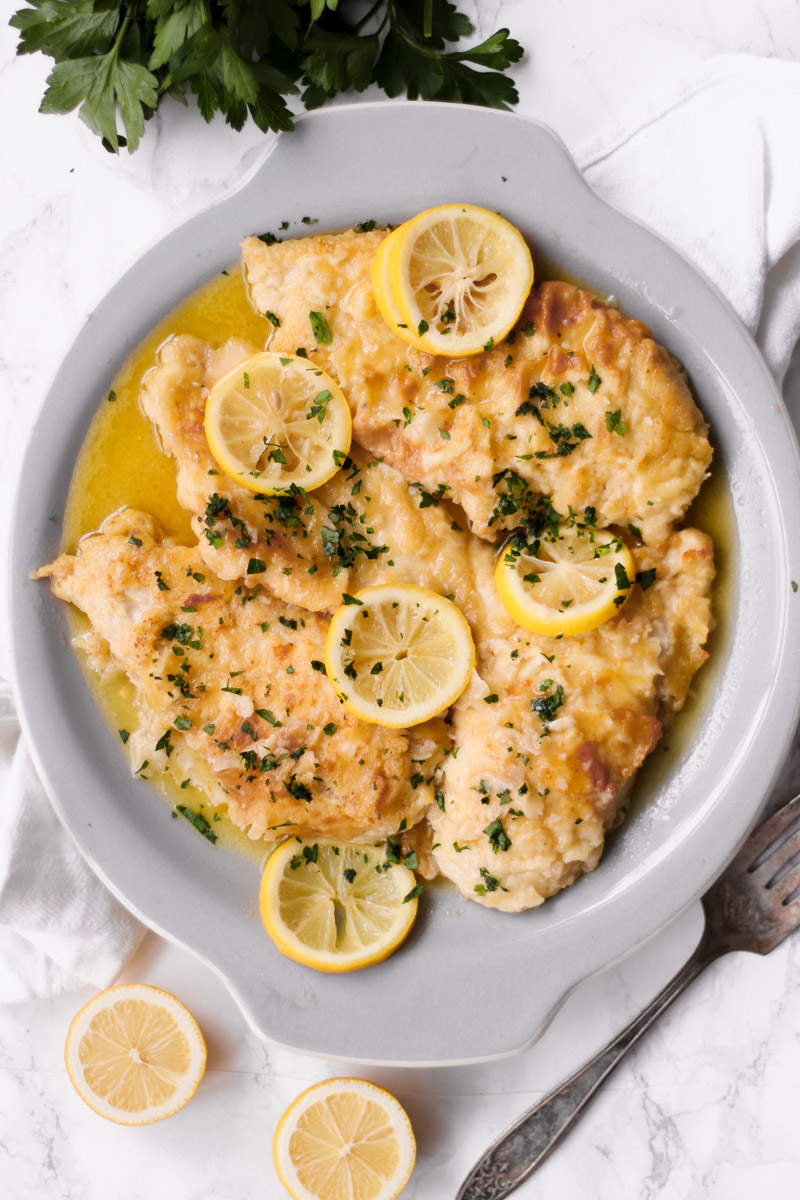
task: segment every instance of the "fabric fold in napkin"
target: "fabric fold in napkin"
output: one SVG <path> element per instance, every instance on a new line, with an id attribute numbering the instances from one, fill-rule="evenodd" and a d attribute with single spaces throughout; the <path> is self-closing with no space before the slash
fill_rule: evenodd
<path id="1" fill-rule="evenodd" d="M 72 838 L 56 816 L 39 781 L 18 724 L 11 686 L 0 678 L 0 1003 L 44 998 L 92 984 L 100 988 L 109 985 L 133 953 L 142 937 L 145 928 L 107 889 L 80 854 Z"/>
<path id="2" fill-rule="evenodd" d="M 756 337 L 778 381 L 782 380 L 800 329 L 800 64 L 742 56 L 725 56 L 707 61 L 668 93 L 647 101 L 629 121 L 619 122 L 577 149 L 577 162 L 599 195 L 664 235 L 718 286 Z M 100 988 L 109 984 L 135 950 L 144 930 L 95 876 L 52 811 L 19 734 L 10 686 L 0 682 L 0 1002 L 49 996 L 90 983 Z"/>
<path id="3" fill-rule="evenodd" d="M 742 55 L 724 55 L 707 61 L 670 91 L 644 103 L 631 120 L 615 124 L 572 151 L 593 190 L 621 210 L 643 221 L 675 246 L 716 284 L 753 334 L 780 385 L 800 333 L 800 159 L 795 149 L 800 143 L 800 63 Z"/>

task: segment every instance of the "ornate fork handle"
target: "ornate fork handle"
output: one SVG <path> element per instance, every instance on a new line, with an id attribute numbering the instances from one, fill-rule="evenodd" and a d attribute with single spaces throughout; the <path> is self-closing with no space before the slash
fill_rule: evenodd
<path id="1" fill-rule="evenodd" d="M 710 963 L 725 950 L 712 948 L 704 937 L 691 958 L 641 1014 L 621 1033 L 592 1059 L 513 1124 L 486 1152 L 468 1175 L 457 1195 L 457 1200 L 501 1200 L 512 1192 L 546 1157 L 573 1125 L 591 1097 L 625 1055 L 668 1007 Z"/>

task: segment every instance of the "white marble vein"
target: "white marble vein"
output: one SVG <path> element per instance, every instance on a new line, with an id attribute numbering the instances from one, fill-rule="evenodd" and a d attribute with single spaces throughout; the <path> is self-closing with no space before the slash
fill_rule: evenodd
<path id="1" fill-rule="evenodd" d="M 611 1078 L 563 1147 L 517 1192 L 521 1200 L 709 1200 L 794 1200 L 800 1193 L 800 945 L 800 939 L 787 942 L 766 959 L 731 954 L 701 977 Z M 155 118 L 136 157 L 112 158 L 77 120 L 36 115 L 47 67 L 45 60 L 13 58 L 14 34 L 0 29 L 0 97 L 2 185 L 0 213 L 0 498 L 9 511 L 19 447 L 61 357 L 92 307 L 128 264 L 168 229 L 233 184 L 263 140 L 253 127 L 235 136 L 221 122 L 205 128 L 195 112 L 171 105 Z M 72 1091 L 63 1067 L 63 1041 L 72 1016 L 91 993 L 87 990 L 46 1002 L 0 1008 L 0 1197 L 5 1200 L 219 1200 L 283 1195 L 273 1170 L 270 1143 L 277 1117 L 305 1085 L 352 1069 L 265 1046 L 252 1035 L 215 974 L 151 933 L 122 977 L 174 990 L 194 1012 L 209 1041 L 209 1070 L 193 1102 L 174 1119 L 139 1131 L 119 1128 L 95 1116 Z M 482 35 L 507 24 L 529 50 L 517 73 L 523 112 L 551 123 L 569 145 L 587 138 L 648 95 L 712 54 L 737 51 L 800 60 L 798 0 L 652 0 L 646 7 L 638 0 L 547 0 L 467 0 Z M 417 1135 L 420 1155 L 407 1200 L 450 1200 L 471 1163 L 502 1128 L 616 1034 L 683 962 L 701 933 L 699 905 L 623 964 L 572 995 L 538 1044 L 512 1059 L 478 1067 L 416 1071 L 369 1069 L 359 1072 L 394 1091 L 409 1110 Z M 785 771 L 778 794 L 784 800 L 800 788 L 800 750 Z M 786 399 L 800 416 L 800 352 L 787 378 Z M 493 1019 L 502 1019 L 503 1006 L 525 1000 L 499 995 Z M 4 557 L 8 523 L 0 523 L 0 557 Z M 0 632 L 0 672 L 5 662 L 7 636 Z"/>

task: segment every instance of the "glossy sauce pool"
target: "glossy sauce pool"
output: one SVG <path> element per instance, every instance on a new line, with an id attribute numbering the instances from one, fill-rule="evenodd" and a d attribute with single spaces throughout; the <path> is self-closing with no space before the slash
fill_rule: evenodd
<path id="1" fill-rule="evenodd" d="M 266 345 L 273 326 L 256 313 L 249 302 L 241 267 L 237 264 L 209 281 L 172 311 L 133 352 L 111 384 L 92 422 L 75 465 L 65 510 L 63 550 L 74 554 L 81 536 L 96 531 L 108 516 L 125 505 L 151 513 L 166 535 L 190 546 L 196 543 L 188 514 L 177 504 L 175 463 L 161 449 L 153 426 L 138 404 L 142 376 L 155 365 L 158 349 L 171 335 L 188 334 L 218 344 L 234 336 L 250 341 L 259 350 Z M 722 658 L 726 633 L 724 615 L 731 584 L 734 521 L 729 492 L 721 465 L 717 463 L 690 509 L 685 523 L 706 531 L 714 538 L 717 574 L 712 600 L 717 626 L 708 644 L 711 660 L 694 678 L 686 705 L 639 772 L 626 809 L 641 802 L 687 748 L 704 706 L 704 697 L 714 682 L 714 662 Z M 193 782 L 181 789 L 181 781 L 167 772 L 148 777 L 172 805 L 180 804 L 205 815 L 220 843 L 261 862 L 269 851 L 263 842 L 253 841 L 229 821 L 223 804 L 215 810 L 205 791 Z M 98 703 L 113 729 L 133 731 L 138 727 L 134 685 L 122 674 L 104 680 L 87 667 L 85 673 Z M 594 290 L 549 262 L 536 263 L 536 281 L 558 278 Z M 84 614 L 71 607 L 72 633 L 83 633 L 90 625 Z M 209 794 L 217 791 L 209 780 Z"/>

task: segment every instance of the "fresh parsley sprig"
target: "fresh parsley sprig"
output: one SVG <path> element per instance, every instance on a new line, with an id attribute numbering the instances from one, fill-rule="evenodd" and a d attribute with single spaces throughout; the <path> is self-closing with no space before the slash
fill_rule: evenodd
<path id="1" fill-rule="evenodd" d="M 315 108 L 345 90 L 363 91 L 375 82 L 388 94 L 507 108 L 519 99 L 514 83 L 503 73 L 523 56 L 522 47 L 503 28 L 475 47 L 447 50 L 474 32 L 471 22 L 448 0 L 376 0 L 368 9 L 352 0 L 161 0 L 29 0 L 9 21 L 21 33 L 17 54 L 43 53 L 56 61 L 39 111 L 62 114 L 79 108 L 81 117 L 111 152 L 137 149 L 146 124 L 166 95 L 186 105 L 191 93 L 207 123 L 219 112 L 234 129 L 240 130 L 250 116 L 261 130 L 292 130 L 293 118 L 285 98 L 301 90 L 304 107 Z"/>

